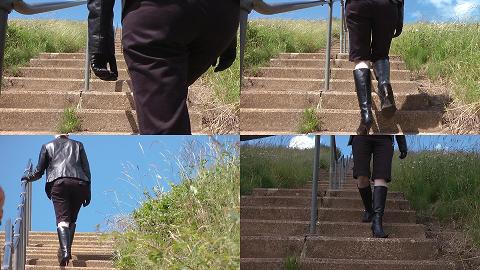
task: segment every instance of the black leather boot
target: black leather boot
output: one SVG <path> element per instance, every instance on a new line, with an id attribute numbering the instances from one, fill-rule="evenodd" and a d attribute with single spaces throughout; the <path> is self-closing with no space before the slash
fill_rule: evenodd
<path id="1" fill-rule="evenodd" d="M 392 87 L 390 83 L 390 63 L 388 59 L 381 59 L 374 62 L 374 70 L 378 83 L 378 91 L 377 93 L 380 99 L 381 103 L 381 110 L 384 115 L 388 117 L 393 116 L 393 115 L 397 109 L 394 98 Z"/>
<path id="2" fill-rule="evenodd" d="M 76 224 L 75 223 L 71 223 L 69 227 L 70 231 L 70 239 L 68 247 L 69 259 L 72 259 L 71 246 L 72 248 L 75 232 L 76 228 Z"/>
<path id="3" fill-rule="evenodd" d="M 57 227 L 57 232 L 59 240 L 60 246 L 60 256 L 59 260 L 60 266 L 67 266 L 69 262 L 70 256 L 68 246 L 69 248 L 70 238 L 70 229 L 67 227 Z"/>
<path id="4" fill-rule="evenodd" d="M 389 236 L 384 233 L 382 220 L 383 218 L 388 188 L 383 186 L 375 186 L 373 194 L 373 209 L 374 213 L 372 219 L 372 233 L 374 238 L 386 238 Z"/>
<path id="5" fill-rule="evenodd" d="M 366 223 L 372 221 L 373 212 L 372 203 L 372 193 L 371 188 L 369 185 L 368 187 L 362 188 L 358 188 L 360 194 L 364 205 L 365 210 L 364 210 L 362 218 L 362 222 Z"/>
<path id="6" fill-rule="evenodd" d="M 361 69 L 356 69 L 353 71 L 356 89 L 357 96 L 361 113 L 361 121 L 359 126 L 357 130 L 357 135 L 368 135 L 373 122 L 373 115 L 371 109 L 372 105 L 371 94 L 371 82 L 370 69 L 366 68 Z"/>

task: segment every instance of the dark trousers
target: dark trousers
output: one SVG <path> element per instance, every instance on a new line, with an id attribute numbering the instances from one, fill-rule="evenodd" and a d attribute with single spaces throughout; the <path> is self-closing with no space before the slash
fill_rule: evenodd
<path id="1" fill-rule="evenodd" d="M 215 62 L 218 57 L 236 37 L 239 19 L 239 0 L 164 0 L 160 1 L 148 0 L 133 0 L 127 2 L 123 22 L 123 35 L 122 40 L 124 55 L 132 82 L 140 134 L 191 134 L 190 120 L 187 105 L 187 99 L 188 87 L 192 84 Z"/>
<path id="2" fill-rule="evenodd" d="M 354 162 L 353 175 L 356 180 L 360 176 L 366 176 L 373 180 L 378 179 L 383 179 L 387 182 L 391 182 L 391 175 L 392 161 L 394 150 L 392 136 L 388 135 L 368 135 L 364 136 L 354 136 L 352 142 L 352 151 Z M 373 173 L 371 173 L 370 166 L 372 158 L 373 155 Z"/>
<path id="3" fill-rule="evenodd" d="M 398 16 L 398 10 L 397 5 L 390 0 L 348 0 L 346 8 L 346 12 L 347 26 L 349 31 L 350 51 L 349 60 L 353 62 L 358 61 L 370 61 L 374 62 L 381 59 L 388 59 L 391 42 L 394 34 Z"/>
<path id="4" fill-rule="evenodd" d="M 51 197 L 54 207 L 56 218 L 57 225 L 60 222 L 64 222 L 75 223 L 77 219 L 79 212 L 83 202 L 87 199 L 90 191 L 90 184 L 84 181 L 72 178 L 59 178 L 53 182 L 51 189 Z"/>

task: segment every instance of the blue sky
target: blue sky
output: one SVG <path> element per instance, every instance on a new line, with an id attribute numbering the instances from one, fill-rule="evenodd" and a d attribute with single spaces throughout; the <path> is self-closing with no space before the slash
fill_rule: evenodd
<path id="1" fill-rule="evenodd" d="M 456 150 L 480 152 L 480 136 L 469 136 L 465 135 L 447 136 L 423 136 L 413 135 L 411 136 L 407 136 L 407 142 L 409 151 L 430 150 L 457 151 Z M 241 143 L 260 143 L 291 146 L 294 142 L 302 148 L 314 148 L 314 136 L 309 136 L 305 135 L 303 136 L 277 136 L 244 142 Z M 346 144 L 348 144 L 349 136 L 345 135 L 336 135 L 336 145 L 341 149 L 342 153 L 347 155 L 351 154 L 351 147 Z M 321 138 L 321 144 L 330 145 L 330 135 L 323 135 Z M 395 149 L 399 148 L 395 143 Z"/>
<path id="2" fill-rule="evenodd" d="M 79 231 L 96 231 L 96 225 L 100 224 L 100 230 L 106 230 L 105 220 L 115 215 L 128 213 L 138 205 L 137 201 L 143 198 L 142 193 L 143 189 L 151 190 L 157 183 L 167 191 L 169 186 L 168 182 L 179 183 L 177 159 L 186 142 L 193 139 L 205 146 L 210 140 L 208 136 L 74 136 L 70 138 L 83 142 L 88 156 L 92 173 L 92 201 L 90 206 L 81 209 L 77 225 Z M 36 164 L 41 145 L 53 139 L 53 136 L 0 136 L 0 183 L 6 194 L 6 202 L 3 222 L 8 218 L 14 218 L 19 198 L 21 176 L 29 157 Z M 52 203 L 47 197 L 44 191 L 45 177 L 33 183 L 33 200 L 32 229 L 36 231 L 52 231 L 55 227 L 55 217 Z M 216 136 L 220 142 L 232 141 L 238 141 L 238 136 Z M 130 184 L 126 175 L 135 178 Z M 1 230 L 5 230 L 3 224 Z"/>
<path id="3" fill-rule="evenodd" d="M 480 17 L 480 0 L 405 0 L 405 18 L 406 22 L 427 21 L 457 21 L 474 20 L 478 21 Z M 86 5 L 82 6 L 33 16 L 24 16 L 14 12 L 9 16 L 12 18 L 39 18 L 58 19 L 81 20 L 86 20 L 88 13 Z M 301 19 L 324 19 L 327 15 L 327 7 L 317 7 L 273 16 L 268 16 L 268 18 Z M 115 23 L 120 25 L 120 5 L 121 1 L 117 0 L 115 8 Z M 250 17 L 254 18 L 266 17 L 253 12 Z M 284 0 L 265 0 L 269 3 L 290 1 Z M 336 17 L 340 14 L 337 2 L 334 14 Z M 40 0 L 25 0 L 29 3 L 43 2 L 48 0 L 38 1 Z"/>

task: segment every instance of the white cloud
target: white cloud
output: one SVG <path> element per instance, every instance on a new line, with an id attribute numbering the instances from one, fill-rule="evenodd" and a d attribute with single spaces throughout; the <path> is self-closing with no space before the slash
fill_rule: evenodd
<path id="1" fill-rule="evenodd" d="M 427 0 L 427 2 L 434 6 L 437 10 L 438 16 L 444 19 L 448 19 L 461 20 L 461 21 L 473 19 L 480 15 L 480 0 Z"/>
<path id="2" fill-rule="evenodd" d="M 290 140 L 288 148 L 303 149 L 311 149 L 315 147 L 315 141 L 314 137 L 310 137 L 306 135 L 301 135 L 299 136 L 295 136 Z"/>

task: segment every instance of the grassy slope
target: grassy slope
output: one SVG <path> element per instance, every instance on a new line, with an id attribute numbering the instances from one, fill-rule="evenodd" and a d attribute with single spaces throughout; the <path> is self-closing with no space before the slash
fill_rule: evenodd
<path id="1" fill-rule="evenodd" d="M 301 150 L 297 149 L 292 149 L 278 146 L 260 145 L 242 145 L 241 150 L 241 170 L 240 191 L 242 195 L 250 194 L 254 188 L 260 187 L 265 188 L 295 188 L 303 186 L 306 182 L 311 181 L 313 168 L 314 149 Z M 329 165 L 329 147 L 322 146 L 320 153 L 321 153 L 320 168 L 327 169 Z"/>
<path id="2" fill-rule="evenodd" d="M 417 210 L 420 215 L 437 217 L 441 222 L 449 223 L 454 222 L 461 225 L 471 234 L 475 243 L 480 247 L 480 154 L 471 152 L 461 152 L 425 151 L 411 154 L 403 161 L 395 159 L 393 165 L 393 173 L 394 179 L 391 185 L 392 190 L 404 191 L 413 208 Z"/>
<path id="3" fill-rule="evenodd" d="M 31 59 L 43 52 L 54 52 L 58 53 L 65 52 L 67 53 L 76 52 L 85 47 L 87 35 L 86 28 L 86 23 L 82 22 L 51 20 L 10 20 L 8 26 L 4 62 L 4 66 L 7 72 L 14 73 L 18 67 L 25 65 Z"/>
<path id="4" fill-rule="evenodd" d="M 404 31 L 400 37 L 394 40 L 391 51 L 395 54 L 400 54 L 406 62 L 409 69 L 420 71 L 426 74 L 432 80 L 437 81 L 441 79 L 445 80 L 451 84 L 453 91 L 454 98 L 466 104 L 480 102 L 480 24 L 442 24 L 416 23 L 418 24 L 407 25 Z"/>
<path id="5" fill-rule="evenodd" d="M 156 269 L 239 269 L 240 242 L 239 187 L 239 169 L 238 156 L 224 153 L 220 155 L 223 161 L 218 160 L 215 165 L 209 168 L 200 168 L 198 176 L 191 180 L 186 179 L 179 185 L 172 187 L 172 191 L 164 195 L 151 198 L 145 202 L 133 214 L 134 226 L 123 233 L 116 236 L 116 247 L 118 254 L 115 265 L 121 269 L 135 269 L 139 270 Z"/>

